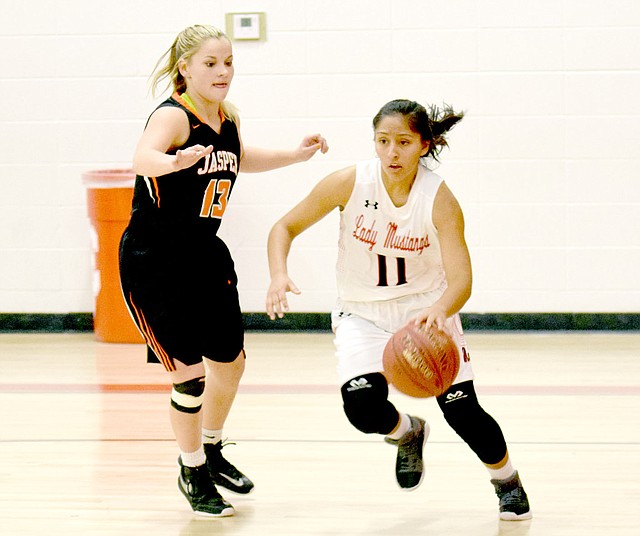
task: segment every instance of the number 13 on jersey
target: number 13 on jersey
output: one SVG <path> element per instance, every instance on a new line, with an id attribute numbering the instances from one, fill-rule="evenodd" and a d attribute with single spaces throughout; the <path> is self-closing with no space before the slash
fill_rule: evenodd
<path id="1" fill-rule="evenodd" d="M 212 179 L 209 183 L 204 194 L 200 217 L 222 218 L 227 206 L 229 194 L 231 189 L 231 181 L 227 179 L 222 179 L 218 180 Z"/>

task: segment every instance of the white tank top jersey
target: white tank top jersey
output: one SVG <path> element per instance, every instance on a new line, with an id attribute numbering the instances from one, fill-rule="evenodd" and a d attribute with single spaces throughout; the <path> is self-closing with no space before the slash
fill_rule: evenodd
<path id="1" fill-rule="evenodd" d="M 340 301 L 361 302 L 392 300 L 415 294 L 421 294 L 438 290 L 444 291 L 446 283 L 437 231 L 432 220 L 433 207 L 436 194 L 443 179 L 420 164 L 415 181 L 405 205 L 398 207 L 394 205 L 382 181 L 380 162 L 378 158 L 357 164 L 355 184 L 349 200 L 340 215 L 340 232 L 337 268 L 337 282 L 338 294 Z"/>

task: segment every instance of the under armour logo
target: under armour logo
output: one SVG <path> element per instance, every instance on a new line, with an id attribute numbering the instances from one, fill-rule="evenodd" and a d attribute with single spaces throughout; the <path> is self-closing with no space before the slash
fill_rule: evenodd
<path id="1" fill-rule="evenodd" d="M 349 382 L 350 387 L 347 388 L 347 391 L 353 391 L 365 388 L 369 388 L 373 387 L 369 383 L 366 378 L 362 377 L 358 379 L 354 379 Z"/>
<path id="2" fill-rule="evenodd" d="M 369 200 L 365 200 L 365 205 L 364 203 L 365 208 L 367 208 L 371 206 L 375 209 L 377 210 L 378 208 L 378 202 L 370 202 Z"/>

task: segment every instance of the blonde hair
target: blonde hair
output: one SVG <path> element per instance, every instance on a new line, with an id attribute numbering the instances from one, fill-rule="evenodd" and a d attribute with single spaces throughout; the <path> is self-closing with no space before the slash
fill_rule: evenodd
<path id="1" fill-rule="evenodd" d="M 204 41 L 211 39 L 229 39 L 223 31 L 211 25 L 193 25 L 180 32 L 169 49 L 159 59 L 150 78 L 151 93 L 155 97 L 158 87 L 163 80 L 167 80 L 167 88 L 173 85 L 173 91 L 181 94 L 186 91 L 186 82 L 179 70 L 180 61 L 188 61 L 198 50 Z M 238 117 L 236 106 L 224 100 L 221 104 L 221 111 L 226 118 L 232 121 L 236 121 Z"/>

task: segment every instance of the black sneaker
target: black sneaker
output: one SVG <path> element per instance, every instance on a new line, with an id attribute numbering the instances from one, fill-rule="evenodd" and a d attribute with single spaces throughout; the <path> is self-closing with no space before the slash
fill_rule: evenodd
<path id="1" fill-rule="evenodd" d="M 396 440 L 385 437 L 385 441 L 398 447 L 396 462 L 396 478 L 399 485 L 402 489 L 409 491 L 416 489 L 422 482 L 424 475 L 423 452 L 423 448 L 426 443 L 429 433 L 429 426 L 424 420 L 417 417 L 410 416 L 411 424 L 411 429 L 407 432 L 398 440 Z"/>
<path id="2" fill-rule="evenodd" d="M 254 487 L 253 482 L 222 456 L 221 451 L 223 445 L 221 441 L 215 444 L 205 442 L 204 447 L 205 453 L 207 460 L 207 467 L 212 479 L 216 484 L 224 487 L 233 492 L 241 494 L 248 494 Z"/>
<path id="3" fill-rule="evenodd" d="M 178 462 L 180 466 L 180 475 L 178 481 L 178 486 L 180 490 L 189 502 L 194 512 L 199 515 L 217 517 L 233 516 L 234 512 L 234 508 L 227 502 L 223 498 L 219 493 L 211 480 L 205 465 L 194 467 L 184 466 L 179 457 Z"/>
<path id="4" fill-rule="evenodd" d="M 516 471 L 510 479 L 506 480 L 491 480 L 499 500 L 500 518 L 503 520 L 513 521 L 530 519 L 532 516 L 527 495 Z"/>

